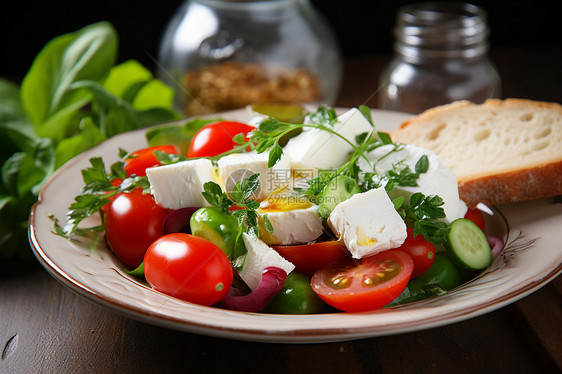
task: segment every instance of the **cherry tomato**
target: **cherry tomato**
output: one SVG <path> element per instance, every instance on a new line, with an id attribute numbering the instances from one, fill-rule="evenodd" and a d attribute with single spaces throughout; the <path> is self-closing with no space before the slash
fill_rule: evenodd
<path id="1" fill-rule="evenodd" d="M 130 153 L 131 158 L 126 158 L 124 169 L 127 173 L 127 177 L 130 177 L 131 175 L 144 176 L 146 175 L 146 169 L 150 167 L 161 165 L 160 163 L 154 154 L 154 151 L 162 151 L 169 154 L 177 154 L 178 152 L 177 148 L 172 145 L 163 145 L 159 146 L 149 147 Z"/>
<path id="2" fill-rule="evenodd" d="M 191 142 L 188 152 L 188 157 L 212 157 L 233 149 L 237 144 L 232 140 L 235 135 L 243 133 L 247 141 L 248 139 L 247 134 L 255 129 L 255 127 L 239 122 L 225 121 L 220 121 L 207 124 L 195 134 Z"/>
<path id="3" fill-rule="evenodd" d="M 144 258 L 144 272 L 147 282 L 155 289 L 166 294 L 183 300 L 202 305 L 212 305 L 223 299 L 231 288 L 233 277 L 233 271 L 230 262 L 225 254 L 219 247 L 204 239 L 186 233 L 175 233 L 165 235 L 156 240 L 148 249 Z"/>
<path id="4" fill-rule="evenodd" d="M 465 214 L 464 218 L 468 219 L 472 221 L 484 232 L 485 232 L 485 221 L 484 217 L 482 213 L 479 209 L 475 208 L 471 209 L 468 209 L 467 213 Z"/>
<path id="5" fill-rule="evenodd" d="M 348 250 L 340 241 L 323 241 L 315 243 L 298 245 L 276 245 L 272 246 L 280 255 L 295 265 L 297 271 L 310 275 L 314 274 L 317 270 L 324 266 L 328 265 L 341 259 L 347 256 Z"/>
<path id="6" fill-rule="evenodd" d="M 311 282 L 312 287 L 319 297 L 334 308 L 349 312 L 360 312 L 378 309 L 388 304 L 401 294 L 407 285 L 414 267 L 413 259 L 404 252 L 398 249 L 391 249 L 372 256 L 356 260 L 349 257 L 322 268 L 313 275 Z"/>
<path id="7" fill-rule="evenodd" d="M 407 227 L 407 237 L 405 241 L 399 249 L 407 253 L 414 260 L 414 269 L 411 276 L 412 279 L 422 274 L 432 266 L 435 260 L 436 252 L 433 244 L 429 242 L 420 234 L 413 236 L 413 229 Z"/>
<path id="8" fill-rule="evenodd" d="M 138 267 L 143 260 L 144 255 L 147 249 L 154 240 L 163 235 L 162 224 L 169 211 L 156 204 L 151 194 L 143 194 L 142 189 L 136 189 L 130 192 L 116 194 L 110 203 L 106 204 L 105 226 L 106 238 L 109 246 L 116 256 L 120 260 L 126 265 L 132 268 Z"/>

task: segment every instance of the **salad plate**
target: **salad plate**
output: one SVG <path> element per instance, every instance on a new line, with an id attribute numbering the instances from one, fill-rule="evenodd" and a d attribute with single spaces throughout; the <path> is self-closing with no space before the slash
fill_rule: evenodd
<path id="1" fill-rule="evenodd" d="M 117 161 L 119 148 L 130 151 L 147 147 L 144 129 L 118 135 L 76 157 L 61 167 L 44 186 L 30 216 L 29 237 L 34 253 L 40 262 L 54 278 L 83 297 L 123 315 L 143 322 L 196 334 L 249 341 L 287 343 L 308 343 L 344 341 L 409 332 L 441 326 L 475 317 L 513 303 L 542 287 L 562 272 L 562 245 L 558 235 L 562 218 L 562 202 L 558 199 L 547 199 L 481 208 L 486 218 L 488 234 L 501 237 L 506 245 L 490 266 L 469 282 L 445 294 L 409 304 L 360 313 L 333 313 L 302 315 L 289 315 L 242 312 L 192 304 L 163 294 L 150 288 L 147 284 L 129 275 L 102 240 L 95 242 L 86 239 L 70 240 L 54 234 L 52 216 L 62 221 L 70 205 L 83 186 L 81 170 L 87 168 L 91 157 L 102 157 L 107 166 Z M 389 132 L 410 116 L 409 114 L 377 110 L 372 111 L 373 120 L 378 130 Z M 249 119 L 245 109 L 217 114 L 222 118 L 243 121 Z"/>

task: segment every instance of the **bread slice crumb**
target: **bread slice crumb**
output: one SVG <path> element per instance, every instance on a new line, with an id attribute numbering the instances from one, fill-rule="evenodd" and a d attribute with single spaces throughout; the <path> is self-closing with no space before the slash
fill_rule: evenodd
<path id="1" fill-rule="evenodd" d="M 473 207 L 480 202 L 491 204 L 520 201 L 562 195 L 562 106 L 557 103 L 551 103 L 521 99 L 490 99 L 479 105 L 468 101 L 460 101 L 432 108 L 404 122 L 391 136 L 394 142 L 415 144 L 429 149 L 436 153 L 441 161 L 452 169 L 458 179 L 460 196 L 469 206 Z"/>

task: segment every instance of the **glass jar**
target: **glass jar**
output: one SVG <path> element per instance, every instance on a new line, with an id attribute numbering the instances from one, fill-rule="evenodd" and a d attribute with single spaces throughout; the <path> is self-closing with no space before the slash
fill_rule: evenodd
<path id="1" fill-rule="evenodd" d="M 470 100 L 478 104 L 488 98 L 499 98 L 501 87 L 499 75 L 487 56 L 489 28 L 487 24 L 487 14 L 483 9 L 471 4 L 450 2 L 418 3 L 405 6 L 399 9 L 397 16 L 397 24 L 394 30 L 395 40 L 393 58 L 382 73 L 380 80 L 379 108 L 412 113 L 419 113 L 428 108 L 458 100 Z"/>
<path id="2" fill-rule="evenodd" d="M 189 0 L 184 2 L 171 20 L 163 36 L 159 53 L 160 72 L 158 77 L 177 88 L 177 106 L 187 115 L 197 115 L 239 108 L 256 103 L 310 103 L 331 105 L 336 99 L 340 86 L 342 64 L 340 49 L 332 30 L 326 22 L 307 0 L 263 0 L 259 1 L 213 0 Z"/>

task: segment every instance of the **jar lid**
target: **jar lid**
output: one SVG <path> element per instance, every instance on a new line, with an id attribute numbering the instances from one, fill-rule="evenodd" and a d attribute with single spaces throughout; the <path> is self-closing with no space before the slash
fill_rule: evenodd
<path id="1" fill-rule="evenodd" d="M 487 14 L 485 10 L 475 5 L 461 2 L 427 2 L 411 4 L 401 7 L 397 14 L 397 22 L 394 32 L 396 41 L 395 48 L 401 54 L 409 56 L 422 54 L 427 57 L 472 57 L 481 55 L 487 51 L 487 38 L 489 34 L 489 29 L 487 25 Z"/>

